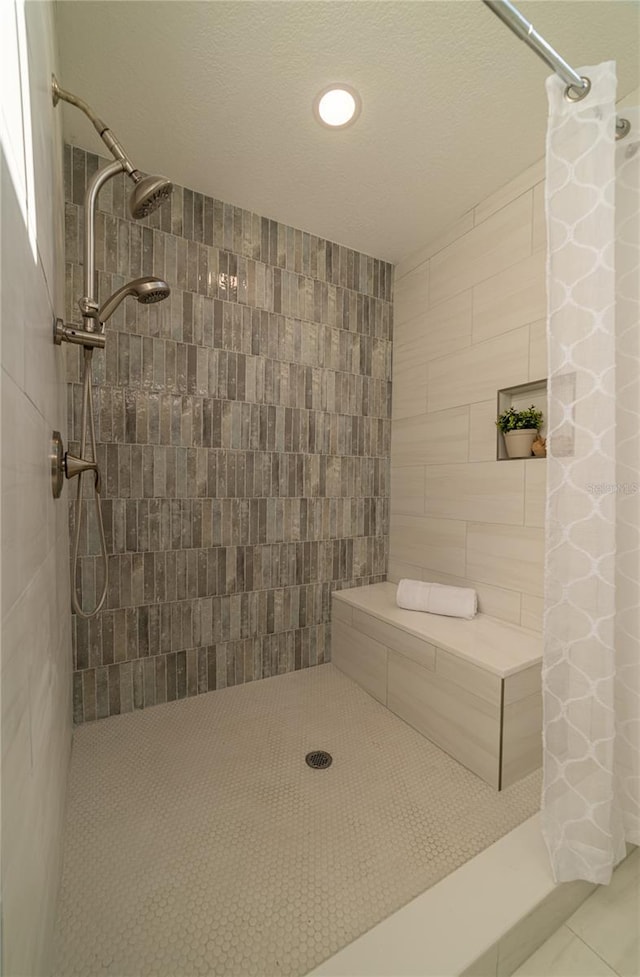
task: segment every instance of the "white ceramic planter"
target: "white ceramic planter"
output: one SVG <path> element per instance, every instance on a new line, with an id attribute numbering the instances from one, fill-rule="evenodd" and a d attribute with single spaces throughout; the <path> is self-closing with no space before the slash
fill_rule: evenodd
<path id="1" fill-rule="evenodd" d="M 538 432 L 536 429 L 520 429 L 503 433 L 507 454 L 509 458 L 527 458 L 532 456 L 532 445 L 537 436 Z"/>

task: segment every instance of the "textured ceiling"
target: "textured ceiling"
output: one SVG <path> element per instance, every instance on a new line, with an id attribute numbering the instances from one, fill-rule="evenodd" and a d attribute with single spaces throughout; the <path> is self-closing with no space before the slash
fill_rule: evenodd
<path id="1" fill-rule="evenodd" d="M 86 99 L 110 124 L 141 170 L 164 173 L 178 183 L 395 263 L 429 241 L 452 221 L 544 154 L 547 67 L 478 0 L 350 0 L 346 2 L 248 0 L 195 2 L 57 0 L 61 84 Z M 640 5 L 634 0 L 523 0 L 518 8 L 575 68 L 613 58 L 617 61 L 620 97 L 638 85 Z M 311 107 L 314 94 L 334 81 L 350 83 L 361 93 L 364 108 L 356 124 L 344 130 L 325 130 L 315 121 Z M 64 106 L 65 137 L 70 142 L 96 151 L 102 146 L 85 118 L 76 110 Z"/>

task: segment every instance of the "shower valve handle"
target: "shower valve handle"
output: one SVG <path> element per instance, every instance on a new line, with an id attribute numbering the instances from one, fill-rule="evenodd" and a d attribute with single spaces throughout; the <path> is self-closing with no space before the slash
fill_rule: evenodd
<path id="1" fill-rule="evenodd" d="M 101 494 L 101 478 L 99 469 L 97 463 L 86 460 L 72 455 L 67 451 L 64 456 L 63 466 L 66 477 L 69 479 L 79 475 L 86 471 L 94 471 L 95 475 L 95 488 L 97 493 Z"/>

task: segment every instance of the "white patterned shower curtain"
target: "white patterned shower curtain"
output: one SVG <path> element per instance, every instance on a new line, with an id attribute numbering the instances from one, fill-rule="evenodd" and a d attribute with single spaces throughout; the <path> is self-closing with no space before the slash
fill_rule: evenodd
<path id="1" fill-rule="evenodd" d="M 640 112 L 635 107 L 619 113 L 631 122 L 631 133 L 615 143 L 615 62 L 580 69 L 592 82 L 591 94 L 576 104 L 564 99 L 565 84 L 554 76 L 546 82 L 550 104 L 546 166 L 548 330 L 549 389 L 543 682 L 544 742 L 543 830 L 556 881 L 579 879 L 608 884 L 613 867 L 625 856 L 625 840 L 640 845 Z"/>

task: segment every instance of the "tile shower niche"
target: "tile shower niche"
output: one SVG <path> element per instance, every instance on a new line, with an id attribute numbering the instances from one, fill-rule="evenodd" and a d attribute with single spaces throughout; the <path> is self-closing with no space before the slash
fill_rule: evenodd
<path id="1" fill-rule="evenodd" d="M 496 418 L 504 411 L 511 407 L 517 410 L 523 410 L 532 406 L 542 411 L 543 417 L 543 422 L 540 432 L 542 436 L 546 438 L 547 390 L 547 379 L 543 379 L 498 390 Z M 510 460 L 507 454 L 503 434 L 496 425 L 496 460 Z M 536 455 L 531 455 L 531 460 L 536 459 Z"/>

